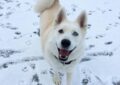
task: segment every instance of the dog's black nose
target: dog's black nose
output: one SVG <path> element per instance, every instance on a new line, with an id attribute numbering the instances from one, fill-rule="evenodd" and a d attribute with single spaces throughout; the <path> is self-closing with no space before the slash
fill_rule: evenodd
<path id="1" fill-rule="evenodd" d="M 62 47 L 64 48 L 68 48 L 71 44 L 70 40 L 66 39 L 63 39 L 61 42 Z"/>

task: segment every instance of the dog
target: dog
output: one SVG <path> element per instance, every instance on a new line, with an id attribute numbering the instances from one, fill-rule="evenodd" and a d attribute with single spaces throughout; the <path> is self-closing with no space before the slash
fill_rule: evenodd
<path id="1" fill-rule="evenodd" d="M 56 85 L 61 85 L 61 81 L 58 73 L 64 71 L 66 74 L 66 79 L 67 85 L 72 85 L 73 76 L 74 70 L 76 67 L 76 66 L 80 61 L 83 55 L 84 51 L 84 43 L 86 31 L 87 25 L 87 18 L 86 13 L 85 11 L 81 12 L 79 16 L 78 16 L 76 20 L 72 21 L 69 20 L 66 15 L 65 10 L 60 4 L 60 1 L 58 0 L 38 0 L 37 5 L 36 3 L 35 9 L 39 14 L 40 12 L 40 26 L 41 30 L 40 31 L 41 39 L 41 43 L 43 54 L 45 58 L 50 65 L 54 70 L 55 72 L 55 76 L 54 74 L 53 80 L 55 84 Z"/>

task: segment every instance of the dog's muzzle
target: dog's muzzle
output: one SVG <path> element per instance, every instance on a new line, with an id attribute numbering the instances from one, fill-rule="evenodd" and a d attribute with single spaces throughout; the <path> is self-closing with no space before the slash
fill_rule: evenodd
<path id="1" fill-rule="evenodd" d="M 67 61 L 69 56 L 70 56 L 70 54 L 74 51 L 76 47 L 75 47 L 71 50 L 70 50 L 63 48 L 59 49 L 61 48 L 58 48 L 58 54 L 59 60 L 63 61 Z"/>
<path id="2" fill-rule="evenodd" d="M 70 50 L 70 51 L 66 49 L 62 49 L 58 48 L 58 53 L 59 53 L 58 57 L 59 55 L 59 60 L 63 61 L 67 61 L 67 60 L 69 56 L 73 50 Z"/>
<path id="3" fill-rule="evenodd" d="M 63 64 L 69 64 L 74 61 L 75 61 L 75 59 L 70 61 L 67 61 L 70 55 L 74 50 L 76 47 L 71 50 L 69 50 L 62 48 L 63 49 L 58 48 L 58 57 L 55 56 L 55 58 L 61 62 Z"/>

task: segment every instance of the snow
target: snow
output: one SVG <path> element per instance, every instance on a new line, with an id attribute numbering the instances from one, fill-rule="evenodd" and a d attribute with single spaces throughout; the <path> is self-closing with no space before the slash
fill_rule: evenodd
<path id="1" fill-rule="evenodd" d="M 39 15 L 34 12 L 33 7 L 36 1 L 37 0 L 1 0 L 0 3 L 0 85 L 49 85 L 47 84 L 53 85 L 53 83 L 51 77 L 51 73 L 50 69 L 51 69 L 44 59 L 42 55 L 42 53 L 40 43 L 39 22 Z M 61 0 L 61 4 L 64 6 L 67 11 L 68 18 L 71 19 L 75 19 L 80 12 L 84 10 L 86 11 L 88 18 L 88 28 L 86 38 L 86 46 L 84 58 L 79 65 L 74 76 L 74 84 L 77 85 L 120 85 L 120 61 L 119 63 L 120 57 L 120 37 L 119 39 L 120 33 L 120 4 L 119 6 L 120 1 L 118 0 L 84 0 Z M 77 75 L 80 75 L 80 78 L 77 78 Z"/>

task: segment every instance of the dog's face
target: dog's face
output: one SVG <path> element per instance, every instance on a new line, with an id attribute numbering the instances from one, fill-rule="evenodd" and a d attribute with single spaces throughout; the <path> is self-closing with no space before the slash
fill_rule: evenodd
<path id="1" fill-rule="evenodd" d="M 83 13 L 78 17 L 76 21 L 73 22 L 72 20 L 72 22 L 67 20 L 65 14 L 63 10 L 61 10 L 58 14 L 58 15 L 55 21 L 55 25 L 54 29 L 52 33 L 53 33 L 51 37 L 52 37 L 52 43 L 54 44 L 51 44 L 51 47 L 53 47 L 53 49 L 57 49 L 57 52 L 57 54 L 55 53 L 56 51 L 53 51 L 53 52 L 53 56 L 54 55 L 60 60 L 66 62 L 64 61 L 70 60 L 70 56 L 71 56 L 73 52 L 74 54 L 76 50 L 81 48 L 82 43 L 83 45 L 84 39 L 84 38 L 86 30 L 86 17 L 85 13 Z"/>

